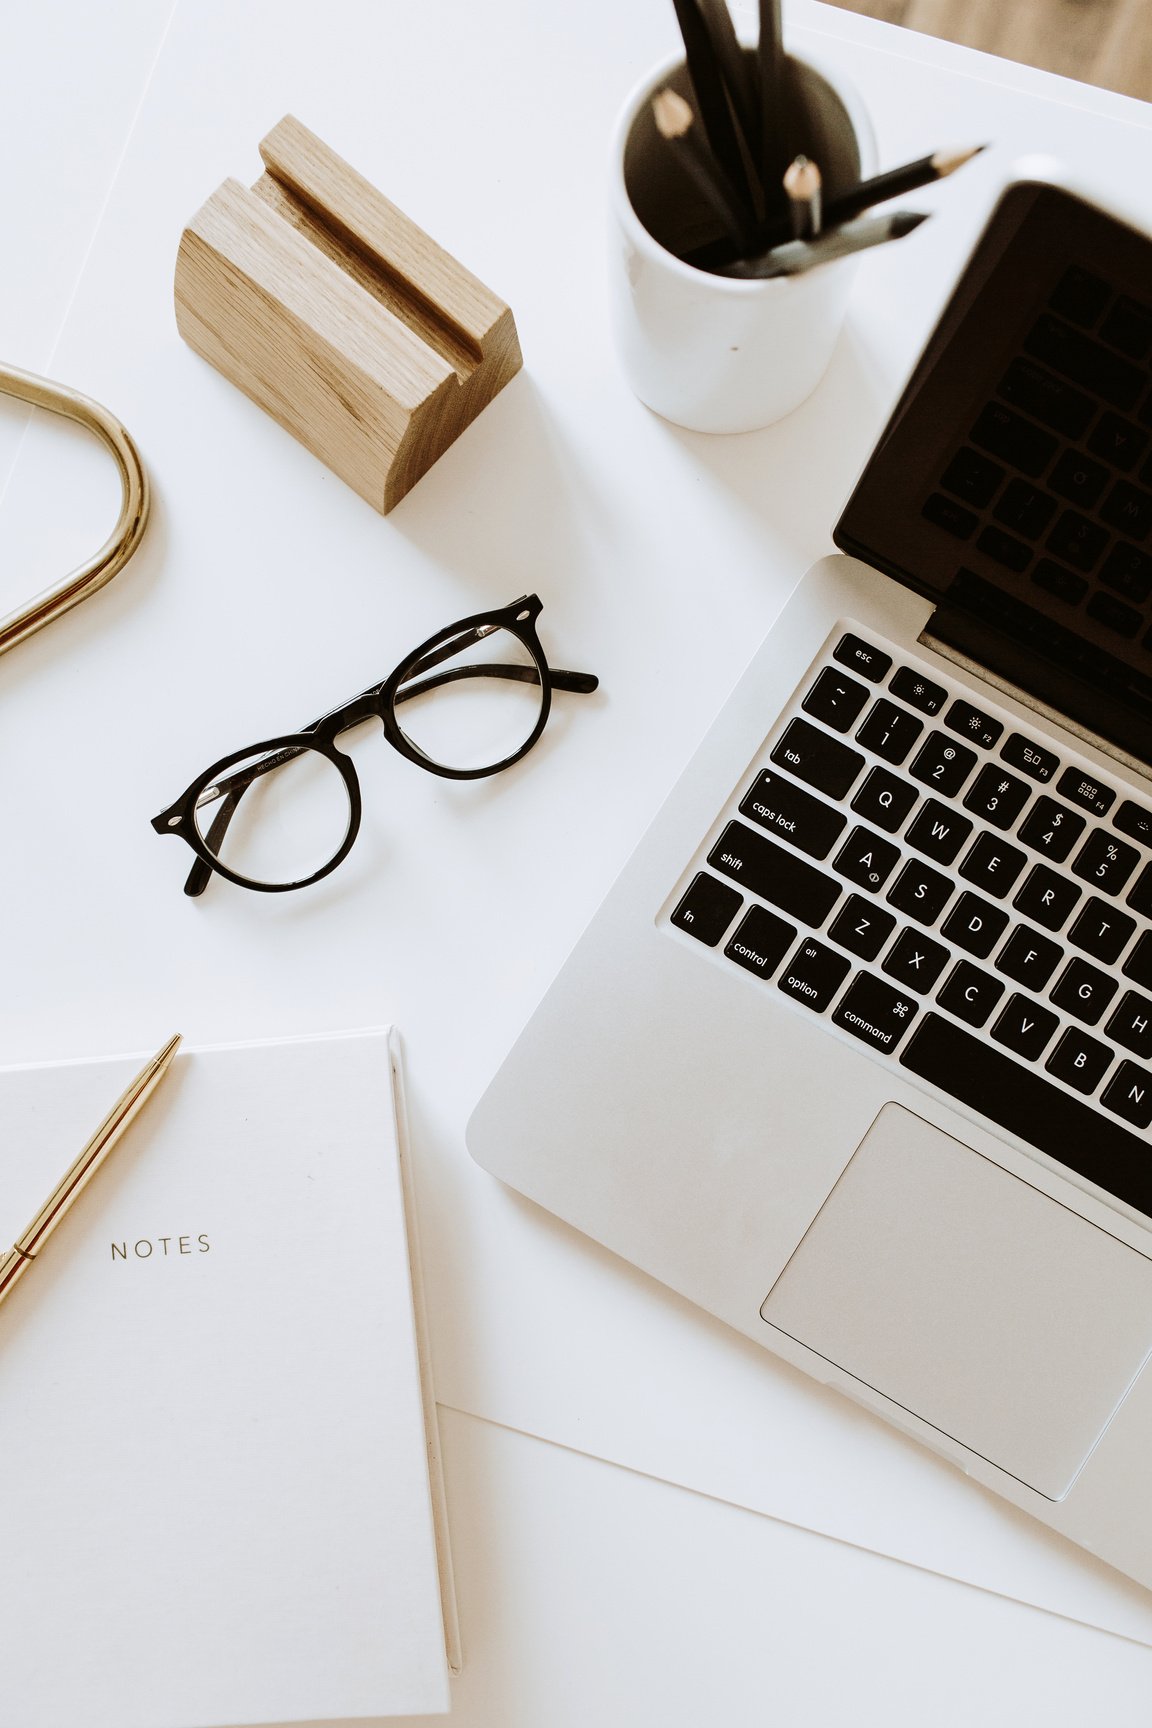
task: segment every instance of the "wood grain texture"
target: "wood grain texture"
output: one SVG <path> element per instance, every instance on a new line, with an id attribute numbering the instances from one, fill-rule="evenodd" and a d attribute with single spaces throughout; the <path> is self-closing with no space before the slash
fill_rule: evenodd
<path id="1" fill-rule="evenodd" d="M 829 0 L 840 7 L 1145 100 L 1152 99 L 1152 0 Z"/>
<path id="2" fill-rule="evenodd" d="M 183 338 L 382 513 L 391 508 L 523 365 L 513 316 L 507 305 L 290 115 L 260 145 L 267 170 L 251 190 L 227 180 L 184 229 L 174 280 L 177 324 Z"/>

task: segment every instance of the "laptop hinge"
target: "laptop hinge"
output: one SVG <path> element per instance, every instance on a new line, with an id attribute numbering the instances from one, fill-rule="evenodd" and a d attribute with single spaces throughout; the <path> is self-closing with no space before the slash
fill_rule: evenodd
<path id="1" fill-rule="evenodd" d="M 1001 690 L 1146 779 L 1152 780 L 1152 679 L 966 570 L 960 572 L 947 598 L 931 615 L 919 640 L 971 674 Z"/>

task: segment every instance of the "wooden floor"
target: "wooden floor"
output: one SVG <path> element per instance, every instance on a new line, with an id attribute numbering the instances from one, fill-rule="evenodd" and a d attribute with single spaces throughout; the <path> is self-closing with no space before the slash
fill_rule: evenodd
<path id="1" fill-rule="evenodd" d="M 1140 98 L 1152 101 L 1152 0 L 830 0 L 844 8 Z"/>

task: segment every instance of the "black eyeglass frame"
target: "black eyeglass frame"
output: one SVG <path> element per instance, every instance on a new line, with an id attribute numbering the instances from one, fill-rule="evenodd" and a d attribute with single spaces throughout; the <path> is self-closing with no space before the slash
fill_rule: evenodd
<path id="1" fill-rule="evenodd" d="M 360 789 L 353 761 L 335 742 L 343 732 L 371 718 L 380 718 L 387 741 L 405 758 L 429 772 L 453 780 L 485 779 L 514 765 L 538 742 L 549 717 L 553 689 L 589 694 L 598 688 L 597 676 L 550 667 L 535 627 L 543 602 L 533 593 L 504 606 L 469 616 L 438 631 L 403 659 L 387 678 L 299 730 L 252 745 L 221 758 L 150 823 L 157 833 L 182 838 L 197 856 L 184 884 L 185 895 L 200 896 L 214 873 L 243 888 L 263 892 L 286 892 L 309 886 L 331 873 L 347 856 L 358 834 L 363 810 Z M 286 883 L 263 883 L 234 872 L 211 851 L 210 842 L 222 838 L 243 793 L 253 780 L 307 750 L 322 754 L 341 774 L 349 799 L 349 822 L 343 841 L 331 858 L 311 875 Z M 541 684 L 541 709 L 531 733 L 514 753 L 491 765 L 474 768 L 453 768 L 429 758 L 402 730 L 395 716 L 396 705 L 439 686 L 479 675 Z M 527 650 L 536 668 L 522 664 L 483 663 L 447 669 L 400 691 L 401 684 L 438 664 L 497 630 L 509 632 Z M 205 841 L 196 823 L 197 800 L 212 786 L 225 794 Z M 228 770 L 257 756 L 267 758 L 228 785 Z"/>

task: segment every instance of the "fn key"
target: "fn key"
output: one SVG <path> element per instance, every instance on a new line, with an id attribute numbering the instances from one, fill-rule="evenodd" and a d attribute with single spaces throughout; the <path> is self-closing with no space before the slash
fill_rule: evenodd
<path id="1" fill-rule="evenodd" d="M 716 946 L 733 919 L 742 902 L 742 897 L 737 891 L 704 872 L 700 872 L 695 877 L 671 915 L 671 922 L 708 946 Z"/>

